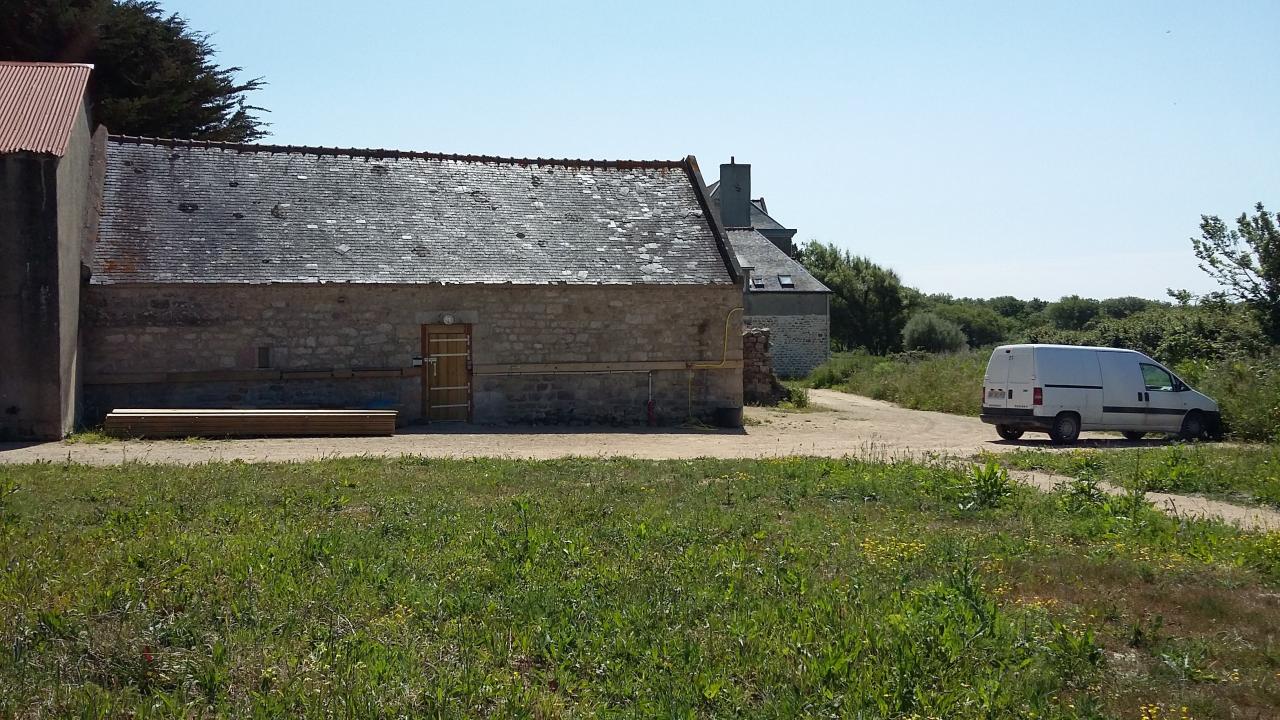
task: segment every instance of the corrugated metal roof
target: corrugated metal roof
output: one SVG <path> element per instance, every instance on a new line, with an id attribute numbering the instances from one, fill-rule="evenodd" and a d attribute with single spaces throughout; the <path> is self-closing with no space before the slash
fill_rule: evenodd
<path id="1" fill-rule="evenodd" d="M 83 64 L 35 63 L 0 61 L 0 153 L 27 152 L 60 156 L 65 154 L 77 113 L 81 106 L 92 66 Z"/>

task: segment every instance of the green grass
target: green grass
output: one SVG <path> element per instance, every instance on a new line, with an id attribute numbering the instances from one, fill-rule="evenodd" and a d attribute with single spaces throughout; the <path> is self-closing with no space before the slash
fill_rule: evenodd
<path id="1" fill-rule="evenodd" d="M 250 716 L 753 717 L 1138 718 L 1140 706 L 1187 707 L 1194 717 L 1263 717 L 1280 705 L 1280 605 L 1280 535 L 1248 535 L 1214 523 L 1174 521 L 1135 499 L 1042 494 L 1011 484 L 1001 468 L 801 459 L 761 461 L 455 461 L 346 459 L 304 464 L 89 467 L 59 464 L 0 467 L 0 716 L 157 717 L 208 715 Z"/>
<path id="2" fill-rule="evenodd" d="M 119 439 L 106 434 L 100 429 L 95 428 L 78 431 L 67 436 L 63 441 L 68 444 L 105 444 L 119 441 Z"/>
<path id="3" fill-rule="evenodd" d="M 1002 456 L 1002 462 L 1019 469 L 1036 469 L 1088 480 L 1100 480 L 1124 486 L 1138 486 L 1148 491 L 1204 494 L 1280 507 L 1280 445 L 1237 447 L 1195 444 L 1103 451 L 1078 449 L 1067 453 L 1038 450 L 1019 450 Z"/>
<path id="4" fill-rule="evenodd" d="M 834 354 L 827 363 L 815 369 L 806 382 L 812 387 L 832 388 L 895 403 L 908 408 L 976 416 L 980 413 L 982 379 L 989 353 L 976 351 L 937 355 L 909 354 L 885 357 L 859 352 Z"/>

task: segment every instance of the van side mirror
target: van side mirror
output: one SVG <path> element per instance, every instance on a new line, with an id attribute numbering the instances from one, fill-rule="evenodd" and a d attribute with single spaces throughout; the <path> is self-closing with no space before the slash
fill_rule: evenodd
<path id="1" fill-rule="evenodd" d="M 1173 391 L 1176 392 L 1185 392 L 1190 390 L 1189 386 L 1179 380 L 1175 380 Z"/>

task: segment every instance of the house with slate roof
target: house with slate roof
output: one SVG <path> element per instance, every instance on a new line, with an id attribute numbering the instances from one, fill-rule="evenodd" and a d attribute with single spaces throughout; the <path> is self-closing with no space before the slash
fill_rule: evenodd
<path id="1" fill-rule="evenodd" d="M 744 328 L 769 328 L 773 366 L 778 375 L 794 377 L 804 376 L 828 359 L 830 351 L 829 307 L 831 291 L 794 259 L 794 229 L 787 228 L 769 215 L 764 198 L 751 198 L 750 165 L 732 162 L 721 166 L 721 179 L 708 189 L 712 210 L 722 222 L 738 263 L 748 277 L 744 287 Z"/>
<path id="2" fill-rule="evenodd" d="M 660 161 L 550 160 L 392 151 L 198 142 L 110 136 L 95 153 L 86 131 L 68 135 L 67 155 L 91 157 L 80 192 L 92 209 L 81 236 L 57 236 L 58 251 L 75 255 L 79 310 L 79 405 L 88 424 L 119 407 L 397 409 L 400 423 L 424 422 L 675 423 L 733 418 L 742 406 L 741 314 L 744 274 L 710 203 L 695 158 Z M 24 434 L 55 436 L 67 428 L 41 425 Z M 49 371 L 37 367 L 18 380 L 20 384 Z M 25 324 L 17 336 L 24 342 L 32 333 Z"/>

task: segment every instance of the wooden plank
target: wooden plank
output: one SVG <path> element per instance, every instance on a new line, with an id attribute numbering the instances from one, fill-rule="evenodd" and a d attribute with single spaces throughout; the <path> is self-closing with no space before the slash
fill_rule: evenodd
<path id="1" fill-rule="evenodd" d="M 425 367 L 371 368 L 353 370 L 226 370 L 154 373 L 119 373 L 90 375 L 84 382 L 91 385 L 145 384 L 329 379 L 330 378 L 380 378 L 413 377 L 425 375 Z M 474 375 L 559 374 L 660 371 L 733 369 L 742 368 L 742 360 L 728 360 L 723 365 L 701 361 L 646 361 L 490 364 L 474 365 L 470 372 Z M 456 333 L 461 326 L 455 325 L 450 327 Z M 425 341 L 422 355 L 428 354 Z"/>
<path id="2" fill-rule="evenodd" d="M 507 364 L 482 364 L 474 366 L 474 374 L 479 375 L 550 374 L 668 371 L 695 369 L 736 369 L 742 367 L 742 360 L 729 360 L 722 366 L 718 363 L 709 366 L 703 361 L 655 361 L 609 362 L 537 363 Z"/>
<path id="3" fill-rule="evenodd" d="M 106 434 L 124 437 L 202 437 L 384 435 L 394 434 L 397 411 L 375 410 L 277 410 L 190 409 L 121 409 L 109 413 L 104 424 Z"/>
<path id="4" fill-rule="evenodd" d="M 333 370 L 295 370 L 293 371 L 284 371 L 282 374 L 282 379 L 327 379 L 333 377 Z"/>
<path id="5" fill-rule="evenodd" d="M 405 374 L 405 370 L 400 368 L 392 369 L 358 369 L 352 371 L 352 377 L 359 378 L 390 378 L 403 377 Z M 416 374 L 417 370 L 415 367 L 414 371 Z"/>

